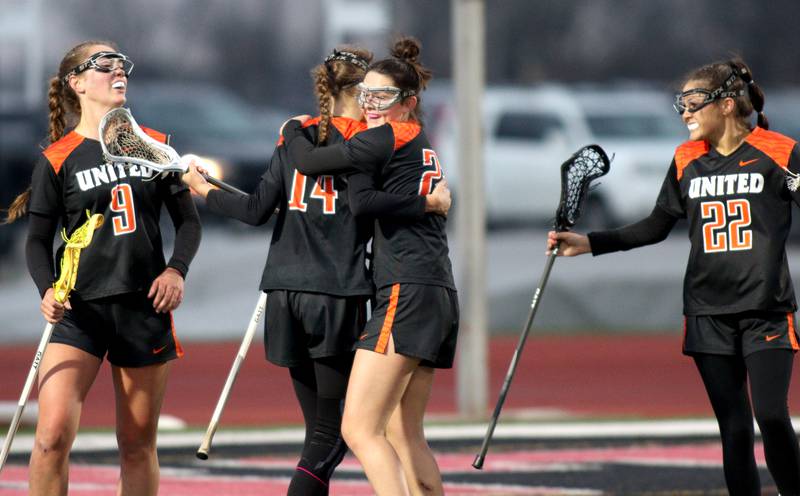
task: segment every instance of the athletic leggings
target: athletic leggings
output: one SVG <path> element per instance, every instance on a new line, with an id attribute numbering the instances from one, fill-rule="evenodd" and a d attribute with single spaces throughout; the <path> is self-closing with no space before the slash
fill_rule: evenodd
<path id="1" fill-rule="evenodd" d="M 336 467 L 341 461 L 348 449 L 341 435 L 341 424 L 344 400 L 350 371 L 353 359 L 353 353 L 345 355 L 308 360 L 298 366 L 289 368 L 295 392 L 303 413 L 306 431 L 302 455 L 288 489 L 287 496 L 327 496 L 329 491 L 329 481 Z"/>
<path id="2" fill-rule="evenodd" d="M 788 409 L 788 394 L 793 362 L 793 352 L 785 349 L 758 351 L 744 358 L 740 356 L 705 354 L 696 354 L 694 359 L 703 381 L 719 425 L 723 451 L 723 467 L 728 490 L 731 495 L 757 496 L 761 494 L 759 477 L 754 454 L 754 440 L 753 411 L 760 429 L 768 468 L 782 496 L 800 496 L 800 451 L 797 438 L 792 426 Z M 752 396 L 752 410 L 747 387 L 748 377 Z"/>

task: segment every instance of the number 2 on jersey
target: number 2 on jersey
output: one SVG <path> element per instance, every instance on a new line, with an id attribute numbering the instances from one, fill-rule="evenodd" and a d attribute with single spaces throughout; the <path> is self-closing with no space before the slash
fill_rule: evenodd
<path id="1" fill-rule="evenodd" d="M 748 250 L 752 248 L 752 230 L 745 228 L 751 224 L 750 203 L 745 198 L 736 200 L 704 202 L 700 204 L 702 219 L 711 219 L 703 224 L 703 240 L 705 253 Z"/>
<path id="2" fill-rule="evenodd" d="M 311 198 L 322 200 L 323 206 L 322 210 L 324 214 L 332 215 L 336 213 L 336 199 L 338 199 L 339 194 L 334 185 L 334 178 L 330 175 L 324 175 L 318 177 L 310 194 Z M 306 180 L 306 176 L 294 169 L 292 185 L 291 196 L 288 204 L 289 210 L 294 210 L 306 212 L 308 205 L 305 200 Z"/>
<path id="3" fill-rule="evenodd" d="M 419 195 L 424 196 L 430 194 L 433 189 L 433 183 L 443 177 L 442 171 L 438 157 L 435 151 L 431 149 L 423 149 L 423 166 L 434 166 L 433 170 L 426 170 L 422 175 L 420 182 Z"/>
<path id="4" fill-rule="evenodd" d="M 111 189 L 111 201 L 110 208 L 112 211 L 121 214 L 113 216 L 113 225 L 114 235 L 117 236 L 130 233 L 136 231 L 136 225 L 135 212 L 132 191 L 130 184 L 120 184 Z"/>

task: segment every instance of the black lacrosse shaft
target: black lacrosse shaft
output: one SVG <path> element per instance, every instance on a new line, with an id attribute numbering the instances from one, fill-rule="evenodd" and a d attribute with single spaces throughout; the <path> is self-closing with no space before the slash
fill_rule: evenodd
<path id="1" fill-rule="evenodd" d="M 500 412 L 503 406 L 515 373 L 516 368 L 534 319 L 542 293 L 543 293 L 558 251 L 560 245 L 556 245 L 546 261 L 545 267 L 538 286 L 534 294 L 531 306 L 526 323 L 519 340 L 511 361 L 486 433 L 479 453 L 476 457 L 472 465 L 476 469 L 482 469 L 489 445 L 499 418 Z"/>
<path id="2" fill-rule="evenodd" d="M 201 173 L 205 180 L 211 184 L 215 186 L 228 192 L 237 194 L 246 195 L 247 193 L 235 187 L 228 184 L 209 175 L 204 173 Z"/>

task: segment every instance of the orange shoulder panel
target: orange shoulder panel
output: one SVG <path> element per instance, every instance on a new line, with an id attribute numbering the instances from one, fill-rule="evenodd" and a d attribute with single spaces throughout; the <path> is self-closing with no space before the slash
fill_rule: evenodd
<path id="1" fill-rule="evenodd" d="M 322 117 L 318 116 L 317 117 L 311 118 L 306 121 L 302 124 L 302 128 L 306 128 L 311 126 L 314 125 L 318 125 Z"/>
<path id="2" fill-rule="evenodd" d="M 394 150 L 401 148 L 411 141 L 420 134 L 422 128 L 417 122 L 411 121 L 406 122 L 389 122 L 393 130 L 395 139 Z"/>
<path id="3" fill-rule="evenodd" d="M 72 131 L 46 148 L 43 153 L 50 163 L 57 175 L 63 163 L 76 147 L 80 145 L 85 138 L 79 134 L 73 131 Z"/>
<path id="4" fill-rule="evenodd" d="M 706 154 L 709 149 L 707 141 L 687 141 L 678 147 L 675 152 L 675 161 L 677 169 L 677 179 L 680 180 L 684 169 L 694 160 Z"/>
<path id="5" fill-rule="evenodd" d="M 161 143 L 167 144 L 167 135 L 158 131 L 146 127 L 142 127 L 142 129 L 147 135 Z"/>
<path id="6" fill-rule="evenodd" d="M 756 127 L 750 135 L 744 140 L 749 144 L 767 155 L 782 168 L 787 168 L 792 149 L 797 142 L 794 140 L 779 133 Z"/>
<path id="7" fill-rule="evenodd" d="M 366 129 L 366 123 L 362 121 L 358 121 L 347 117 L 333 117 L 331 122 L 347 141 L 350 139 L 356 134 Z"/>

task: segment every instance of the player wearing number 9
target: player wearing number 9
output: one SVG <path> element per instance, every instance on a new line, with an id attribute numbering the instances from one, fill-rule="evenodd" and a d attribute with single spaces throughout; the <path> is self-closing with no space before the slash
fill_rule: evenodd
<path id="1" fill-rule="evenodd" d="M 800 150 L 794 140 L 768 129 L 768 122 L 763 112 L 765 98 L 747 66 L 739 59 L 705 65 L 687 76 L 681 92 L 676 97 L 675 108 L 688 128 L 690 141 L 678 146 L 652 214 L 643 221 L 614 230 L 591 233 L 587 236 L 566 232 L 549 234 L 548 249 L 561 241 L 561 255 L 572 256 L 589 252 L 596 255 L 655 243 L 665 239 L 679 217 L 688 219 L 691 250 L 684 282 L 684 353 L 694 358 L 720 426 L 725 476 L 730 494 L 760 495 L 760 482 L 754 455 L 753 409 L 763 437 L 767 466 L 781 494 L 800 494 L 800 453 L 788 412 L 787 398 L 794 356 L 799 347 L 795 321 L 796 301 L 788 268 L 785 246 L 791 223 L 791 203 L 800 204 L 797 175 L 800 170 Z M 758 125 L 752 128 L 749 117 L 756 111 Z"/>
<path id="2" fill-rule="evenodd" d="M 375 219 L 374 260 L 377 292 L 375 309 L 359 340 L 347 393 L 342 428 L 346 442 L 362 464 L 376 494 L 443 494 L 440 471 L 424 437 L 422 424 L 435 369 L 452 367 L 458 328 L 458 306 L 445 229 L 450 200 L 441 165 L 424 132 L 419 119 L 420 94 L 432 74 L 419 63 L 420 45 L 414 38 L 400 38 L 392 48 L 392 57 L 373 63 L 359 88 L 359 100 L 369 128 L 345 143 L 316 149 L 303 135 L 299 121 L 291 121 L 283 127 L 290 159 L 301 171 L 311 174 L 349 171 L 348 195 L 355 215 Z"/>
<path id="3" fill-rule="evenodd" d="M 12 221 L 29 211 L 29 229 L 26 247 L 28 269 L 42 297 L 41 310 L 46 320 L 57 324 L 39 369 L 39 415 L 30 465 L 30 495 L 67 494 L 69 452 L 77 431 L 83 402 L 105 356 L 110 361 L 116 396 L 117 432 L 121 470 L 118 495 L 155 495 L 158 491 L 159 472 L 156 451 L 156 429 L 171 360 L 183 354 L 173 328 L 171 313 L 182 302 L 184 277 L 200 242 L 201 230 L 198 214 L 189 192 L 178 177 L 157 177 L 148 168 L 129 168 L 105 163 L 98 137 L 99 120 L 110 110 L 125 105 L 127 84 L 134 64 L 111 43 L 104 41 L 87 41 L 71 49 L 63 58 L 57 75 L 49 81 L 50 142 L 34 169 L 31 187 L 12 203 L 7 221 Z M 54 235 L 60 222 L 68 235 L 85 220 L 86 211 L 103 214 L 107 220 L 95 234 L 93 243 L 82 252 L 75 290 L 64 306 L 54 300 L 52 286 L 58 275 L 52 250 Z M 159 221 L 162 206 L 166 206 L 176 230 L 174 252 L 167 263 L 164 258 Z M 152 137 L 165 142 L 167 136 L 148 129 Z M 65 134 L 68 121 L 76 121 L 75 128 Z"/>

